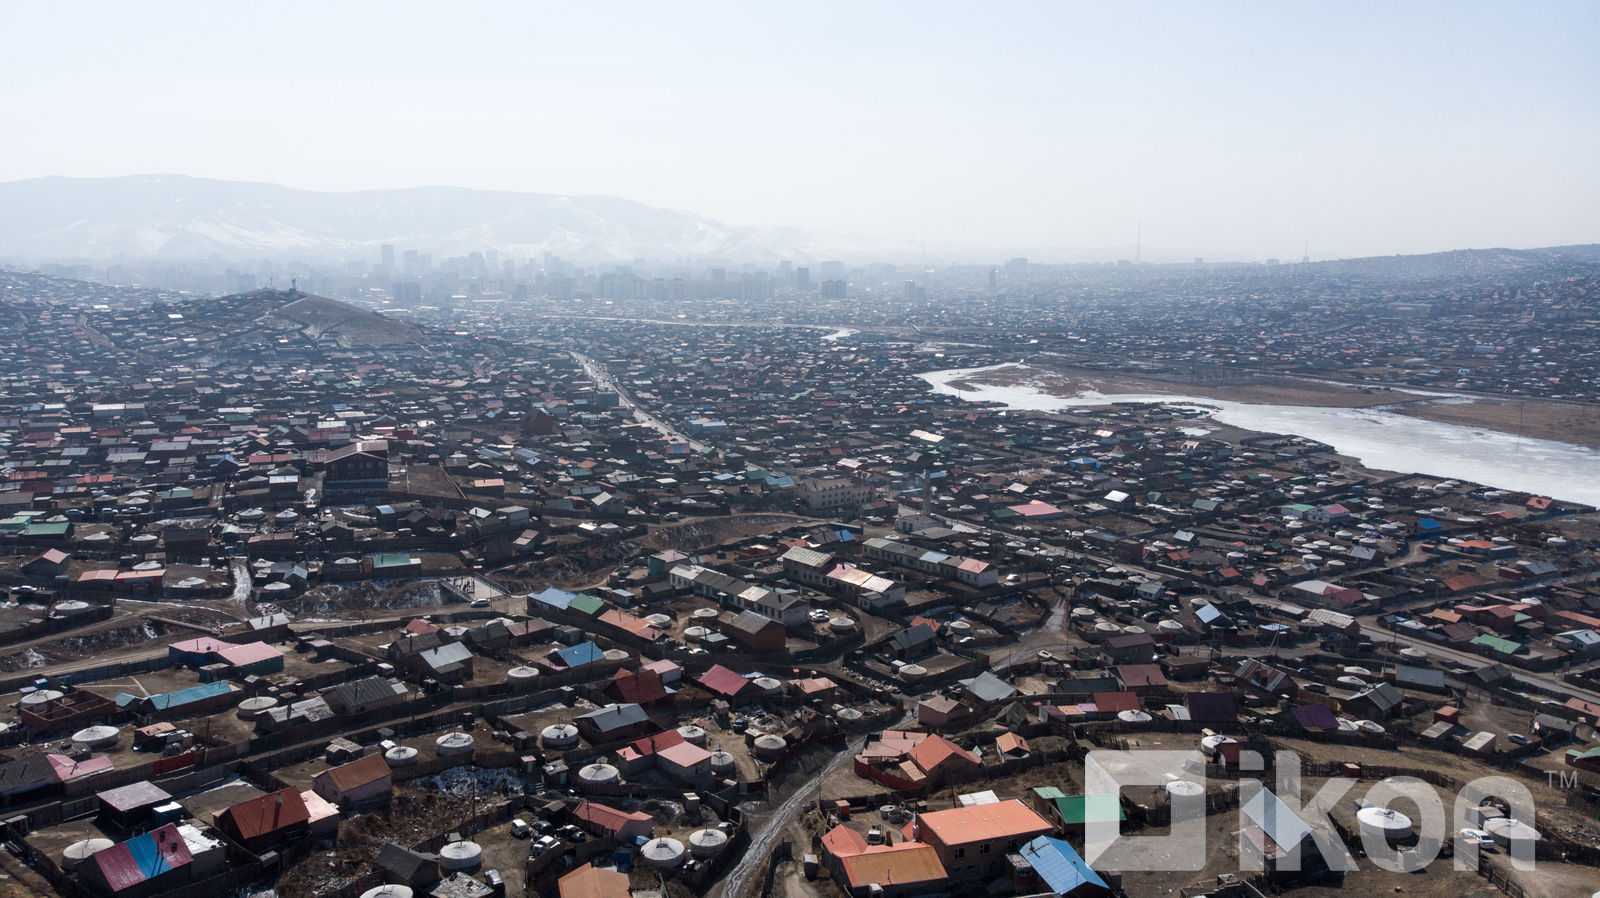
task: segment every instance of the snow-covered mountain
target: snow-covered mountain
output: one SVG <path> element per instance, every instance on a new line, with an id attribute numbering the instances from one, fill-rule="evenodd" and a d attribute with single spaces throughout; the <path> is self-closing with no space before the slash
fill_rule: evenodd
<path id="1" fill-rule="evenodd" d="M 298 190 L 270 184 L 213 180 L 171 174 L 90 179 L 55 177 L 0 183 L 0 257 L 34 260 L 81 259 L 238 260 L 291 255 L 305 259 L 377 259 L 380 244 L 433 253 L 436 258 L 492 249 L 509 256 L 532 259 L 547 251 L 576 262 L 679 261 L 703 259 L 766 263 L 787 259 L 800 263 L 825 259 L 889 258 L 910 253 L 910 247 L 872 239 L 854 239 L 802 228 L 735 227 L 689 213 L 657 208 L 615 197 L 554 195 L 439 187 L 335 193 Z"/>

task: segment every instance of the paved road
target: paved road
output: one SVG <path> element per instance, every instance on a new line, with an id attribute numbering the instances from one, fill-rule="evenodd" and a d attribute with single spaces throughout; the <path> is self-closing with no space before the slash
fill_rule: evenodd
<path id="1" fill-rule="evenodd" d="M 632 411 L 636 419 L 677 442 L 686 443 L 696 452 L 708 452 L 713 448 L 708 445 L 691 439 L 672 426 L 646 411 L 625 391 L 619 386 L 606 368 L 596 360 L 575 351 L 570 352 L 578 360 L 598 388 L 611 390 L 617 394 L 622 405 Z"/>

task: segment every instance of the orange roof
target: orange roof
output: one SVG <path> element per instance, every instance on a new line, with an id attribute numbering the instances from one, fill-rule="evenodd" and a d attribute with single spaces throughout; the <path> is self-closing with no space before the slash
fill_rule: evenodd
<path id="1" fill-rule="evenodd" d="M 586 863 L 560 878 L 558 885 L 561 898 L 629 898 L 629 875 L 612 870 L 597 869 L 590 863 Z"/>
<path id="2" fill-rule="evenodd" d="M 933 846 L 911 842 L 902 842 L 894 845 L 872 846 L 859 854 L 841 857 L 840 862 L 852 890 L 863 888 L 875 883 L 901 885 L 913 883 L 940 883 L 948 877 Z"/>
<path id="3" fill-rule="evenodd" d="M 919 826 L 924 834 L 934 834 L 944 845 L 951 846 L 1001 839 L 1020 839 L 1051 832 L 1052 826 L 1020 801 L 1014 799 L 996 803 L 967 806 L 919 815 L 915 822 L 906 826 L 904 831 L 908 837 L 913 828 Z"/>
<path id="4" fill-rule="evenodd" d="M 910 751 L 909 755 L 919 768 L 930 773 L 954 759 L 959 759 L 976 766 L 982 765 L 975 755 L 943 737 L 934 735 L 922 741 Z"/>
<path id="5" fill-rule="evenodd" d="M 828 853 L 838 857 L 852 856 L 864 852 L 868 846 L 863 835 L 845 824 L 838 824 L 822 836 L 822 845 Z"/>
<path id="6" fill-rule="evenodd" d="M 1025 740 L 1018 734 L 1011 732 L 1007 732 L 1000 735 L 996 740 L 997 750 L 1003 753 L 1015 751 L 1029 752 L 1030 748 Z"/>

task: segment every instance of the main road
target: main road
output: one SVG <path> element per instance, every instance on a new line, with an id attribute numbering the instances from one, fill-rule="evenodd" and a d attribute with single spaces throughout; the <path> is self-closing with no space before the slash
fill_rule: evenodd
<path id="1" fill-rule="evenodd" d="M 617 394 L 620 403 L 631 411 L 636 419 L 674 441 L 687 444 L 696 452 L 709 452 L 712 448 L 707 444 L 693 440 L 669 424 L 645 410 L 624 390 L 620 387 L 605 366 L 594 359 L 576 351 L 569 350 L 583 367 L 588 375 L 598 388 L 609 390 Z"/>

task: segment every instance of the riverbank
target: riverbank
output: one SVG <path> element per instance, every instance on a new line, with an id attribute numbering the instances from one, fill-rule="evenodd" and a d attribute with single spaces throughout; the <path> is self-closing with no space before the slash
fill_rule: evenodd
<path id="1" fill-rule="evenodd" d="M 1004 367 L 977 373 L 948 384 L 963 391 L 981 387 L 1031 387 L 1064 399 L 1088 394 L 1115 401 L 1120 396 L 1137 396 L 1141 402 L 1156 394 L 1261 405 L 1349 409 L 1377 409 L 1424 420 L 1526 437 L 1600 448 L 1600 407 L 1542 400 L 1517 401 L 1470 397 L 1439 398 L 1438 394 L 1378 386 L 1357 386 L 1295 378 L 1254 378 L 1233 383 L 1195 382 L 1166 377 L 1063 367 L 1035 367 L 1031 361 L 1028 367 Z"/>
<path id="2" fill-rule="evenodd" d="M 1451 397 L 1286 378 L 1283 383 L 1179 384 L 1151 377 L 1124 378 L 1117 374 L 1043 369 L 1024 364 L 1012 363 L 977 368 L 922 373 L 933 390 L 971 401 L 995 403 L 1010 409 L 1059 413 L 1117 403 L 1156 403 L 1190 407 L 1197 416 L 1185 429 L 1201 433 L 1223 427 L 1260 434 L 1297 434 L 1323 443 L 1366 469 L 1456 479 L 1591 505 L 1600 505 L 1600 452 L 1592 444 L 1519 435 L 1482 426 L 1481 422 L 1459 424 L 1427 419 L 1431 415 L 1470 415 L 1471 397 Z M 1559 416 L 1543 421 L 1554 435 L 1565 436 Z M 1271 398 L 1300 404 L 1260 401 Z M 1416 410 L 1418 414 L 1402 414 L 1399 409 Z"/>

